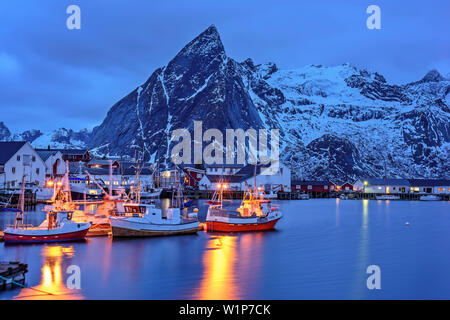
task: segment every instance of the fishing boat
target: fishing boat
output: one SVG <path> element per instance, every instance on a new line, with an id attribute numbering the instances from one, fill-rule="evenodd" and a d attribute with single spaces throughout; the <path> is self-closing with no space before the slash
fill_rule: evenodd
<path id="1" fill-rule="evenodd" d="M 73 211 L 65 210 L 58 210 L 52 207 L 47 212 L 47 218 L 40 226 L 36 227 L 24 224 L 23 221 L 25 211 L 24 210 L 24 182 L 25 178 L 23 178 L 21 196 L 19 200 L 20 211 L 17 211 L 14 226 L 8 226 L 4 231 L 4 241 L 7 243 L 30 243 L 43 242 L 72 241 L 84 239 L 88 231 L 91 226 L 91 222 L 85 223 L 79 223 L 72 221 Z"/>
<path id="2" fill-rule="evenodd" d="M 440 197 L 436 195 L 431 195 L 432 194 L 428 195 L 422 195 L 420 198 L 421 201 L 438 201 L 442 199 Z"/>
<path id="3" fill-rule="evenodd" d="M 256 188 L 256 173 L 255 171 L 253 191 L 250 187 L 244 194 L 243 200 L 237 209 L 229 209 L 223 206 L 223 191 L 229 188 L 227 184 L 218 183 L 218 189 L 214 194 L 208 208 L 206 220 L 206 227 L 207 231 L 218 232 L 231 232 L 254 231 L 260 231 L 273 229 L 278 221 L 282 218 L 282 214 L 278 206 L 273 205 L 271 201 L 266 198 L 262 188 Z"/>
<path id="4" fill-rule="evenodd" d="M 137 203 L 122 203 L 124 213 L 117 216 L 110 216 L 110 221 L 113 237 L 142 237 L 161 236 L 190 234 L 197 233 L 199 227 L 199 223 L 195 213 L 188 214 L 187 209 L 184 204 L 180 186 L 178 186 L 177 196 L 173 195 L 171 205 L 165 213 L 159 208 L 156 208 L 155 204 L 146 204 L 140 203 L 139 197 Z"/>
<path id="5" fill-rule="evenodd" d="M 141 191 L 141 198 L 150 199 L 159 199 L 163 190 L 162 188 L 157 188 L 152 190 L 146 191 Z"/>
<path id="6" fill-rule="evenodd" d="M 299 200 L 309 200 L 310 198 L 309 194 L 305 193 L 301 193 L 299 196 Z"/>

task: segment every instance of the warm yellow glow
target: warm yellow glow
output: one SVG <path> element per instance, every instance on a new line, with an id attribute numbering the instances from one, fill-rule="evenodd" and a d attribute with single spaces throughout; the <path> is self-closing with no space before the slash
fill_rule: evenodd
<path id="1" fill-rule="evenodd" d="M 222 186 L 223 185 L 219 184 L 216 186 L 220 189 Z"/>
<path id="2" fill-rule="evenodd" d="M 171 176 L 171 172 L 170 171 L 166 171 L 162 173 L 162 177 L 165 178 L 170 178 Z"/>
<path id="3" fill-rule="evenodd" d="M 89 192 L 90 195 L 98 195 L 98 191 L 93 189 L 90 189 Z"/>
<path id="4" fill-rule="evenodd" d="M 57 186 L 62 186 L 62 182 L 60 181 L 58 181 L 57 184 Z"/>
<path id="5" fill-rule="evenodd" d="M 47 186 L 49 187 L 53 187 L 54 183 L 52 180 L 48 180 L 50 181 L 47 181 Z"/>
<path id="6" fill-rule="evenodd" d="M 225 183 L 223 186 L 224 189 L 227 189 L 228 187 L 227 183 L 226 185 Z"/>
<path id="7" fill-rule="evenodd" d="M 390 192 L 389 187 L 386 187 L 386 193 L 389 193 Z"/>
<path id="8" fill-rule="evenodd" d="M 237 237 L 233 236 L 222 236 L 215 238 L 211 238 L 208 242 L 208 250 L 205 251 L 203 258 L 203 264 L 205 269 L 202 281 L 201 282 L 197 298 L 201 300 L 214 299 L 234 300 L 239 298 L 236 284 L 235 283 L 234 266 L 236 262 L 236 245 Z"/>
<path id="9" fill-rule="evenodd" d="M 65 268 L 63 271 L 62 264 L 63 260 L 73 257 L 74 253 L 74 249 L 73 246 L 66 247 L 60 246 L 47 246 L 42 249 L 41 255 L 43 259 L 43 266 L 41 270 L 42 275 L 40 284 L 32 287 L 34 290 L 24 287 L 14 299 L 30 299 L 34 300 L 39 299 L 59 299 L 57 300 L 66 299 L 79 299 L 84 298 L 80 295 L 80 291 L 75 289 L 68 289 L 65 282 L 66 280 Z"/>
<path id="10" fill-rule="evenodd" d="M 366 181 L 364 181 L 364 185 L 367 186 L 368 184 L 368 182 Z"/>

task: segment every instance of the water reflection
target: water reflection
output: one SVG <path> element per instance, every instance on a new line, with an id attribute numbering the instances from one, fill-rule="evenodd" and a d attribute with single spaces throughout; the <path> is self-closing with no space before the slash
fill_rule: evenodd
<path id="1" fill-rule="evenodd" d="M 33 300 L 44 299 L 82 299 L 83 297 L 78 290 L 72 289 L 68 289 L 64 280 L 63 273 L 62 261 L 73 257 L 75 252 L 73 246 L 64 247 L 62 246 L 46 246 L 41 249 L 41 254 L 43 258 L 43 265 L 41 269 L 41 282 L 39 285 L 28 288 L 23 288 L 14 299 L 29 299 Z"/>
<path id="2" fill-rule="evenodd" d="M 238 287 L 236 285 L 235 271 L 236 261 L 236 249 L 237 237 L 235 236 L 226 235 L 211 237 L 208 241 L 205 253 L 203 257 L 204 273 L 196 299 L 221 299 L 228 300 L 239 299 Z"/>

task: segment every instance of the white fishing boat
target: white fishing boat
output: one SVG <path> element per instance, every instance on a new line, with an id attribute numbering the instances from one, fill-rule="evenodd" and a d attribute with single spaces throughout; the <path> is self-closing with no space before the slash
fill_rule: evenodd
<path id="1" fill-rule="evenodd" d="M 146 199 L 159 199 L 163 190 L 162 188 L 159 188 L 148 191 L 141 191 L 140 196 L 141 198 Z"/>
<path id="2" fill-rule="evenodd" d="M 178 186 L 177 196 L 172 198 L 172 203 L 165 213 L 153 204 L 133 203 L 122 203 L 124 212 L 118 216 L 110 216 L 110 221 L 113 237 L 142 237 L 161 236 L 190 234 L 197 233 L 199 226 L 199 222 L 195 213 L 188 214 L 187 209 L 184 204 L 180 186 Z"/>
<path id="3" fill-rule="evenodd" d="M 299 196 L 299 200 L 309 200 L 310 198 L 309 194 L 305 193 L 301 193 Z"/>
<path id="4" fill-rule="evenodd" d="M 428 195 L 422 195 L 420 198 L 421 201 L 438 201 L 442 199 L 440 197 L 436 195 L 431 195 L 432 194 Z"/>
<path id="5" fill-rule="evenodd" d="M 386 195 L 377 195 L 376 198 L 378 200 L 400 200 L 400 196 L 394 195 L 384 194 Z"/>

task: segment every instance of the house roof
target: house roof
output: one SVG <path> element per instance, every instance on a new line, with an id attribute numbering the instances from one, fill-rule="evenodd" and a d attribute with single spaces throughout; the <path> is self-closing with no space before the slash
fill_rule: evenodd
<path id="1" fill-rule="evenodd" d="M 27 142 L 25 141 L 11 141 L 9 142 L 0 142 L 0 164 L 4 164 L 10 160 L 19 149 L 23 147 Z"/>
<path id="2" fill-rule="evenodd" d="M 222 164 L 218 164 L 214 163 L 215 164 L 204 164 L 204 167 L 207 168 L 242 168 L 246 166 L 243 164 L 225 164 L 227 163 Z"/>
<path id="3" fill-rule="evenodd" d="M 98 165 L 101 166 L 105 166 L 109 167 L 110 163 L 109 161 L 112 161 L 113 166 L 119 166 L 119 165 L 118 161 L 114 160 L 110 160 L 98 159 L 96 160 L 90 160 L 92 161 L 88 162 L 88 166 L 94 166 Z"/>
<path id="4" fill-rule="evenodd" d="M 247 164 L 247 165 L 243 167 L 243 168 L 236 172 L 236 175 L 244 176 L 245 178 L 246 179 L 247 179 L 254 176 L 255 172 L 255 165 L 251 164 Z M 266 164 L 260 164 L 256 165 L 256 175 L 260 175 L 262 170 L 268 168 L 273 164 L 270 162 Z"/>
<path id="5" fill-rule="evenodd" d="M 240 183 L 246 180 L 245 177 L 238 175 L 206 175 L 206 176 L 210 182 L 215 183 L 221 182 L 226 183 Z"/>
<path id="6" fill-rule="evenodd" d="M 60 151 L 56 150 L 48 150 L 36 149 L 36 151 L 43 161 L 45 162 L 49 157 L 54 155 Z"/>
<path id="7" fill-rule="evenodd" d="M 91 175 L 98 175 L 109 176 L 109 168 L 101 167 L 96 167 L 86 168 L 86 167 L 82 169 L 82 173 L 83 173 L 87 170 Z M 117 176 L 118 175 L 128 176 L 132 176 L 136 175 L 136 169 L 132 168 L 126 168 L 122 170 L 116 168 L 113 172 L 113 175 Z M 147 168 L 142 168 L 139 173 L 141 176 L 148 175 L 152 175 L 152 170 L 151 170 Z M 80 171 L 75 171 L 78 172 Z"/>
<path id="8" fill-rule="evenodd" d="M 89 152 L 88 151 L 87 149 L 49 149 L 52 150 L 59 151 L 64 155 L 83 155 Z"/>
<path id="9" fill-rule="evenodd" d="M 380 185 L 384 186 L 385 184 L 390 185 L 404 186 L 408 186 L 410 185 L 410 181 L 409 183 L 408 179 L 396 179 L 386 178 L 388 179 L 380 178 L 368 178 L 366 179 L 362 179 L 363 183 L 367 181 L 367 185 L 376 185 L 380 186 Z"/>
<path id="10" fill-rule="evenodd" d="M 450 180 L 442 179 L 408 179 L 410 186 L 415 187 L 425 187 L 444 186 L 450 186 Z"/>

